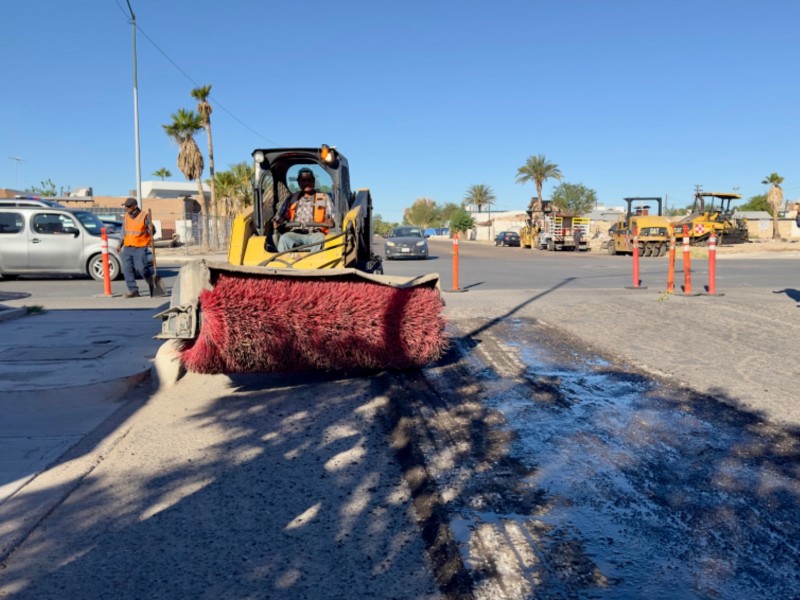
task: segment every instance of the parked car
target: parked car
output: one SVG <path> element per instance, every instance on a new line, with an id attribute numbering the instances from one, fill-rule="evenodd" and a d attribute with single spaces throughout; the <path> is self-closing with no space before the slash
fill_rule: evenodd
<path id="1" fill-rule="evenodd" d="M 5 207 L 42 207 L 65 208 L 62 204 L 57 201 L 31 197 L 18 196 L 14 198 L 4 198 L 0 199 L 0 208 Z"/>
<path id="2" fill-rule="evenodd" d="M 498 233 L 494 240 L 494 246 L 513 246 L 520 247 L 520 238 L 518 232 L 505 231 Z"/>
<path id="3" fill-rule="evenodd" d="M 386 260 L 391 260 L 399 258 L 407 258 L 428 259 L 428 246 L 427 241 L 422 229 L 418 227 L 409 226 L 395 227 L 391 231 L 385 242 L 385 256 Z"/>
<path id="4" fill-rule="evenodd" d="M 98 216 L 99 220 L 103 223 L 103 225 L 107 230 L 107 234 L 120 233 L 123 231 L 123 221 L 121 220 L 106 217 L 102 216 Z"/>
<path id="5" fill-rule="evenodd" d="M 101 282 L 104 275 L 101 242 L 101 229 L 105 226 L 94 214 L 85 210 L 49 207 L 14 207 L 0 206 L 0 275 L 7 279 L 26 274 L 48 273 L 88 275 Z M 122 235 L 113 234 L 108 237 L 109 271 L 112 280 L 122 275 L 120 258 L 116 251 Z"/>

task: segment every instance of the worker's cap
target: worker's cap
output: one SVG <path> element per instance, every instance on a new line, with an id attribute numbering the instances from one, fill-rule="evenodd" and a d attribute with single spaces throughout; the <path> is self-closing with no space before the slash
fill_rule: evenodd
<path id="1" fill-rule="evenodd" d="M 301 168 L 298 172 L 297 177 L 299 179 L 305 176 L 309 177 L 314 178 L 314 174 L 312 170 L 307 167 L 303 167 L 305 168 Z"/>
<path id="2" fill-rule="evenodd" d="M 138 203 L 136 198 L 128 197 L 123 204 L 123 206 L 127 208 L 127 207 L 138 206 Z"/>

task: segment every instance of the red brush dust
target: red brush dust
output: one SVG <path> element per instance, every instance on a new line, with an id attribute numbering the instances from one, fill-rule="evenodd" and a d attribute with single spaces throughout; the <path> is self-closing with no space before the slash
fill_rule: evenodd
<path id="1" fill-rule="evenodd" d="M 202 322 L 198 338 L 186 346 L 181 353 L 182 362 L 189 370 L 205 373 L 285 372 L 315 370 L 337 371 L 342 370 L 420 367 L 440 357 L 447 346 L 441 300 L 436 290 L 425 288 L 398 289 L 368 282 L 351 282 L 247 277 L 221 275 L 212 291 L 203 291 L 199 298 Z"/>

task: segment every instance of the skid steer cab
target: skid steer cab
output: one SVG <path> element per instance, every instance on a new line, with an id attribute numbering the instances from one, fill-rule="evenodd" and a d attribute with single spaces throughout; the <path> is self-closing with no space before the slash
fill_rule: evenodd
<path id="1" fill-rule="evenodd" d="M 318 148 L 260 149 L 253 151 L 254 167 L 254 201 L 252 213 L 237 216 L 234 222 L 227 261 L 233 265 L 305 270 L 353 268 L 363 272 L 379 274 L 383 272 L 381 259 L 371 250 L 371 227 L 372 199 L 368 189 L 351 192 L 347 159 L 334 148 L 324 145 Z M 325 216 L 325 227 L 315 219 L 303 222 L 291 220 L 289 207 L 303 194 L 299 181 L 301 173 L 305 175 L 310 170 L 313 176 L 317 204 L 323 209 L 326 205 L 332 208 L 332 214 Z M 291 232 L 303 234 L 316 233 L 314 242 L 292 247 L 285 243 L 281 245 L 281 237 Z"/>

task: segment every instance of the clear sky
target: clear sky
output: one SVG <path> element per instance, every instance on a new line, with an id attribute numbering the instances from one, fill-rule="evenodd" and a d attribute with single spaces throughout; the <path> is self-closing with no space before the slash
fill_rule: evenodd
<path id="1" fill-rule="evenodd" d="M 247 159 L 256 147 L 335 145 L 349 158 L 353 187 L 372 189 L 376 212 L 388 221 L 401 221 L 402 211 L 420 197 L 459 204 L 471 184 L 489 184 L 497 195 L 496 209 L 524 209 L 536 186 L 515 184 L 516 171 L 530 155 L 543 154 L 562 169 L 565 181 L 595 188 L 600 203 L 618 206 L 624 196 L 668 196 L 670 206 L 690 204 L 695 184 L 709 191 L 737 191 L 747 197 L 767 191 L 761 180 L 774 170 L 783 176 L 786 197 L 800 198 L 800 0 L 564 0 L 560 2 L 407 0 L 403 2 L 227 0 L 129 0 L 137 18 L 138 89 L 142 180 L 163 166 L 173 172 L 172 180 L 184 181 L 176 163 L 177 149 L 161 129 L 176 109 L 197 107 L 189 92 L 196 85 L 212 84 L 212 127 L 217 171 Z M 132 31 L 125 0 L 3 0 L 0 5 L 3 86 L 0 95 L 0 187 L 24 189 L 50 178 L 61 189 L 92 186 L 96 195 L 125 195 L 135 188 Z M 548 197 L 556 182 L 546 182 L 543 196 Z M 196 137 L 205 153 L 205 133 Z"/>

